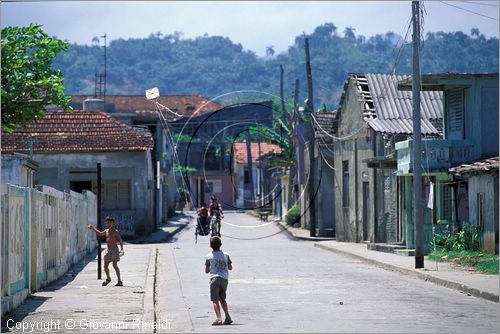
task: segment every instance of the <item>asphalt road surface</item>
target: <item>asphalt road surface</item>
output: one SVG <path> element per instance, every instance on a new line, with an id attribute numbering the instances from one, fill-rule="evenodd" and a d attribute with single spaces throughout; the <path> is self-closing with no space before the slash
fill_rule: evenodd
<path id="1" fill-rule="evenodd" d="M 378 268 L 350 258 L 316 248 L 308 241 L 293 241 L 273 223 L 262 223 L 246 213 L 225 213 L 225 219 L 222 226 L 222 250 L 230 254 L 234 269 L 230 272 L 227 301 L 234 324 L 227 326 L 210 326 L 215 317 L 209 297 L 209 276 L 204 273 L 205 256 L 210 252 L 209 237 L 198 237 L 198 244 L 194 242 L 194 222 L 180 232 L 172 242 L 158 245 L 158 256 L 156 302 L 157 321 L 168 321 L 171 325 L 168 331 L 183 332 L 343 332 L 472 333 L 498 333 L 500 326 L 498 303 L 491 302 L 462 294 L 456 291 Z"/>

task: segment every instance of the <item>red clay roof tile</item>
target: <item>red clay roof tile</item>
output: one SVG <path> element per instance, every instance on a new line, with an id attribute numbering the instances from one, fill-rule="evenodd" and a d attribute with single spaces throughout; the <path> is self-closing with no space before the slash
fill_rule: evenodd
<path id="1" fill-rule="evenodd" d="M 283 150 L 278 146 L 272 143 L 262 142 L 260 144 L 260 157 L 259 154 L 259 143 L 251 142 L 251 155 L 253 163 L 257 163 L 261 157 L 272 152 L 279 153 Z M 246 142 L 239 143 L 233 143 L 233 159 L 238 163 L 247 163 L 247 151 Z"/>
<path id="2" fill-rule="evenodd" d="M 91 112 L 78 110 L 73 112 L 57 111 L 47 112 L 45 117 L 30 124 L 25 131 L 19 127 L 12 133 L 2 132 L 2 140 L 1 147 L 2 153 L 21 152 L 29 152 L 31 141 L 33 153 L 59 152 L 109 152 L 144 151 L 152 149 L 154 144 L 152 136 L 149 131 L 133 127 L 116 120 L 104 112 Z"/>
<path id="3" fill-rule="evenodd" d="M 155 101 L 167 107 L 174 112 L 181 115 L 181 118 L 193 116 L 197 116 L 222 109 L 224 105 L 203 96 L 185 95 L 170 95 L 168 96 L 161 96 Z M 155 115 L 157 111 L 154 101 L 149 100 L 143 95 L 108 95 L 105 97 L 106 103 L 114 103 L 116 113 L 134 113 L 141 116 L 146 116 Z M 161 112 L 167 120 L 172 120 L 179 119 L 179 117 L 160 107 Z M 71 102 L 78 103 L 83 103 L 84 100 L 92 97 L 81 95 L 73 95 Z"/>

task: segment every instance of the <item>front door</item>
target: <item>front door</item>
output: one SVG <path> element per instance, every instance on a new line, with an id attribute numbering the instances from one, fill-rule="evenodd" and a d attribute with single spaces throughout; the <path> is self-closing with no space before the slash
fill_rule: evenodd
<path id="1" fill-rule="evenodd" d="M 363 222 L 363 240 L 365 241 L 369 241 L 370 239 L 370 205 L 369 186 L 369 182 L 362 182 L 363 186 L 362 192 L 363 190 L 363 218 L 362 216 Z"/>

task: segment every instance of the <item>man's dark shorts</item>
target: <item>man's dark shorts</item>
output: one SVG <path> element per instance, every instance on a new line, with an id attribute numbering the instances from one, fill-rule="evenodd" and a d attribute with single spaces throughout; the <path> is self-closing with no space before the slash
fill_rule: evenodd
<path id="1" fill-rule="evenodd" d="M 228 280 L 225 279 L 217 276 L 210 279 L 210 293 L 211 301 L 218 301 L 220 300 L 225 301 L 226 297 L 226 292 L 228 284 Z"/>

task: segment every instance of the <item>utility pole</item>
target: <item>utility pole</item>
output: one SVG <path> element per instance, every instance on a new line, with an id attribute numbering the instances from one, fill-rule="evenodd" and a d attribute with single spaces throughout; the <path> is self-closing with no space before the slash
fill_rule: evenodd
<path id="1" fill-rule="evenodd" d="M 106 90 L 107 72 L 107 48 L 106 41 L 107 35 L 106 33 L 102 36 L 101 36 L 104 40 L 104 83 L 103 98 L 104 103 L 106 100 Z"/>
<path id="2" fill-rule="evenodd" d="M 422 191 L 421 149 L 421 126 L 420 103 L 420 67 L 419 63 L 420 41 L 420 10 L 419 1 L 412 1 L 413 39 L 413 60 L 412 83 L 413 113 L 413 204 L 413 218 L 414 228 L 415 250 L 415 269 L 424 268 L 424 229 L 423 214 Z"/>
<path id="3" fill-rule="evenodd" d="M 100 232 L 102 229 L 102 204 L 101 206 L 102 198 L 102 190 L 101 167 L 101 163 L 98 163 L 97 166 L 97 228 Z M 102 274 L 101 263 L 101 237 L 97 235 L 97 242 L 98 246 L 97 247 L 98 251 L 97 258 L 98 256 L 97 263 L 97 270 L 98 274 L 97 279 L 101 279 Z"/>
<path id="4" fill-rule="evenodd" d="M 289 171 L 288 190 L 288 199 L 287 208 L 290 208 L 297 198 L 295 190 L 295 183 L 300 184 L 298 174 L 300 171 L 302 160 L 301 162 L 300 145 L 300 138 L 299 138 L 301 127 L 299 120 L 298 109 L 299 82 L 299 79 L 295 79 L 295 84 L 294 99 L 292 121 L 293 126 L 290 128 L 295 129 L 293 133 L 289 135 L 293 139 L 294 145 L 295 143 L 296 157 L 295 166 L 290 167 Z"/>
<path id="5" fill-rule="evenodd" d="M 314 112 L 313 99 L 313 94 L 312 77 L 310 61 L 309 42 L 306 36 L 305 41 L 306 65 L 308 96 L 306 109 L 309 113 L 310 119 L 309 134 L 308 138 L 309 142 L 309 170 L 308 187 L 310 227 L 310 236 L 316 236 L 316 213 L 315 211 L 316 207 L 314 198 L 315 196 L 314 181 L 315 177 L 315 137 L 312 112 Z"/>
<path id="6" fill-rule="evenodd" d="M 254 208 L 255 203 L 254 202 L 255 199 L 254 194 L 255 188 L 254 190 L 253 175 L 253 171 L 251 149 L 251 137 L 249 131 L 247 131 L 246 136 L 246 142 L 247 158 L 247 162 L 248 178 L 250 186 L 250 197 L 249 201 L 253 207 L 250 208 Z"/>
<path id="7" fill-rule="evenodd" d="M 283 124 L 287 124 L 286 119 L 286 113 L 284 97 L 284 70 L 282 65 L 280 65 L 280 97 L 281 101 L 282 117 Z M 280 135 L 283 136 L 283 133 L 282 126 L 280 127 L 281 131 Z"/>

